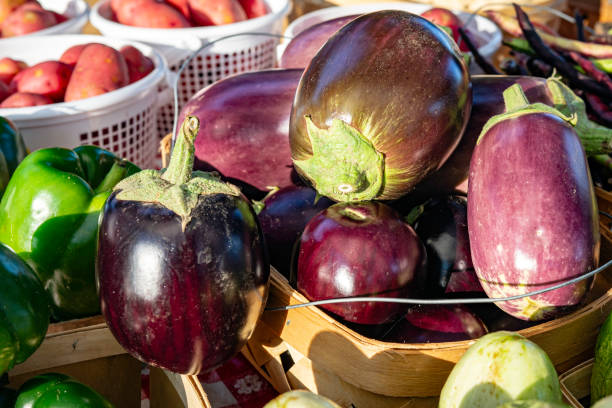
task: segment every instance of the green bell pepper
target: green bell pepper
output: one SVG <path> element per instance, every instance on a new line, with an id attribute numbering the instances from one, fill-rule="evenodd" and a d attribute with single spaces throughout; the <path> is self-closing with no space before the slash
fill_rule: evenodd
<path id="1" fill-rule="evenodd" d="M 98 393 L 89 387 L 64 374 L 54 373 L 42 374 L 28 380 L 20 387 L 15 405 L 16 408 L 113 408 L 113 405 Z"/>
<path id="2" fill-rule="evenodd" d="M 27 153 L 23 138 L 18 130 L 12 122 L 6 118 L 0 116 L 0 197 L 5 189 L 11 176 L 20 162 L 23 160 Z"/>
<path id="3" fill-rule="evenodd" d="M 38 347 L 42 341 L 47 331 L 49 323 L 49 307 L 44 288 L 32 269 L 7 246 L 0 243 L 0 374 L 7 372 L 17 363 L 25 361 Z"/>
<path id="4" fill-rule="evenodd" d="M 64 320 L 97 314 L 100 309 L 95 280 L 95 260 L 99 213 L 106 199 L 110 194 L 115 184 L 125 177 L 138 172 L 139 168 L 103 149 L 93 146 L 81 146 L 72 150 L 61 148 L 50 148 L 34 151 L 23 160 L 11 178 L 0 203 L 0 241 L 6 244 L 31 265 L 47 291 L 52 315 L 57 320 Z"/>

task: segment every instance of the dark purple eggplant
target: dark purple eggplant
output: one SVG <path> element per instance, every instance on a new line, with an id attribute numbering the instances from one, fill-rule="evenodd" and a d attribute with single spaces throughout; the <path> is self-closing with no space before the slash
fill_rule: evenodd
<path id="1" fill-rule="evenodd" d="M 450 155 L 458 143 L 469 116 L 471 104 L 471 89 L 467 67 L 454 41 L 439 28 L 420 16 L 397 10 L 386 10 L 363 15 L 346 24 L 323 45 L 304 72 L 297 90 L 290 121 L 290 144 L 295 169 L 322 194 L 338 201 L 350 202 L 377 199 L 396 199 L 409 191 L 424 177 L 438 168 Z"/>
<path id="2" fill-rule="evenodd" d="M 404 318 L 397 322 L 395 326 L 381 339 L 385 341 L 399 343 L 432 343 L 469 340 L 479 338 L 488 332 L 487 328 L 481 320 L 465 306 L 459 305 L 419 305 L 409 309 Z"/>
<path id="3" fill-rule="evenodd" d="M 552 108 L 542 104 L 529 105 L 519 85 L 514 85 L 504 92 L 507 113 L 493 117 L 485 126 L 472 155 L 468 187 L 468 226 L 472 258 L 478 277 L 488 297 L 502 297 L 521 294 L 551 286 L 581 275 L 595 268 L 598 262 L 600 240 L 599 235 L 597 206 L 584 149 L 568 118 Z M 556 290 L 518 300 L 498 303 L 500 308 L 515 317 L 526 320 L 541 320 L 563 314 L 575 308 L 585 297 L 593 280 L 586 280 Z"/>
<path id="4" fill-rule="evenodd" d="M 471 77 L 472 87 L 472 107 L 469 121 L 459 144 L 447 161 L 436 171 L 419 183 L 410 195 L 412 199 L 425 198 L 437 195 L 451 194 L 454 190 L 467 191 L 467 185 L 460 187 L 468 178 L 470 159 L 477 139 L 485 123 L 493 116 L 504 112 L 503 91 L 513 84 L 518 83 L 522 86 L 529 100 L 533 102 L 540 102 L 552 105 L 552 100 L 548 93 L 546 85 L 546 79 L 534 77 L 519 77 L 495 75 L 476 75 Z"/>
<path id="5" fill-rule="evenodd" d="M 168 168 L 162 173 L 152 170 L 142 170 L 141 176 L 128 178 L 118 185 L 105 204 L 99 232 L 97 271 L 102 310 L 109 328 L 119 343 L 133 356 L 147 363 L 182 374 L 197 374 L 217 367 L 237 353 L 244 345 L 252 333 L 265 304 L 268 291 L 269 268 L 262 234 L 254 211 L 247 200 L 236 187 L 221 181 L 212 173 L 191 172 L 194 150 L 193 143 L 199 123 L 195 117 L 188 117 L 181 128 Z"/>
<path id="6" fill-rule="evenodd" d="M 423 245 L 412 228 L 406 223 L 388 206 L 379 202 L 365 202 L 356 204 L 341 203 L 335 204 L 313 217 L 307 225 L 301 237 L 297 266 L 297 287 L 309 300 L 316 300 L 352 296 L 408 297 L 417 294 L 424 270 L 426 257 Z M 406 310 L 406 305 L 395 303 L 369 302 L 326 304 L 324 309 L 352 322 L 362 324 L 381 324 L 389 321 Z"/>
<path id="7" fill-rule="evenodd" d="M 348 15 L 321 22 L 307 28 L 299 33 L 288 43 L 279 60 L 279 67 L 284 68 L 306 68 L 316 53 L 327 40 L 339 29 L 347 23 L 359 15 Z"/>
<path id="8" fill-rule="evenodd" d="M 533 103 L 539 102 L 551 106 L 555 106 L 567 115 L 575 113 L 579 116 L 579 125 L 576 129 L 586 150 L 589 155 L 610 151 L 610 145 L 611 131 L 588 121 L 584 112 L 584 106 L 572 105 L 579 102 L 572 99 L 576 95 L 562 95 L 570 89 L 554 78 L 545 79 L 536 77 L 522 76 L 475 75 L 471 77 L 472 87 L 472 108 L 469 121 L 461 140 L 454 152 L 442 167 L 420 182 L 415 189 L 407 198 L 413 203 L 431 196 L 449 194 L 456 190 L 467 192 L 467 183 L 470 161 L 476 141 L 484 125 L 491 117 L 504 112 L 503 91 L 515 83 L 520 84 L 529 101 Z"/>
<path id="9" fill-rule="evenodd" d="M 293 169 L 288 138 L 288 127 L 291 107 L 299 79 L 302 73 L 301 69 L 285 70 L 273 69 L 235 75 L 219 81 L 195 94 L 182 109 L 179 124 L 188 115 L 196 116 L 202 124 L 195 142 L 196 155 L 195 170 L 217 171 L 227 179 L 241 187 L 245 185 L 265 192 L 270 187 L 282 187 L 294 184 L 297 178 L 292 173 Z"/>
<path id="10" fill-rule="evenodd" d="M 490 332 L 500 331 L 504 330 L 509 331 L 517 331 L 525 329 L 541 323 L 542 322 L 529 321 L 518 319 L 506 313 L 494 304 L 488 303 L 482 303 L 478 304 L 471 304 L 467 305 L 472 312 L 483 322 Z"/>
<path id="11" fill-rule="evenodd" d="M 281 189 L 268 196 L 263 200 L 264 208 L 259 212 L 258 216 L 268 249 L 271 264 L 289 279 L 293 247 L 310 219 L 318 213 L 334 203 L 330 200 L 324 197 L 317 198 L 316 190 L 305 186 L 289 186 Z"/>
<path id="12" fill-rule="evenodd" d="M 476 280 L 475 285 L 463 288 L 469 275 L 467 271 L 473 268 L 471 259 L 467 223 L 467 200 L 464 196 L 453 195 L 436 197 L 429 200 L 420 208 L 421 213 L 413 224 L 415 231 L 424 244 L 427 252 L 427 275 L 425 287 L 427 295 L 433 297 L 441 296 L 448 290 L 454 292 L 464 289 L 471 292 L 482 290 Z M 455 279 L 452 286 L 448 288 L 451 277 L 456 274 L 462 274 L 461 278 Z"/>

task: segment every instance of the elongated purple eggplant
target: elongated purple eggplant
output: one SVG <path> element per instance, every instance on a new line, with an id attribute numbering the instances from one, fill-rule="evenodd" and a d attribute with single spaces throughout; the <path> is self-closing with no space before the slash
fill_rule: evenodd
<path id="1" fill-rule="evenodd" d="M 412 228 L 406 223 L 388 206 L 379 202 L 341 203 L 335 204 L 313 217 L 307 225 L 300 239 L 297 273 L 297 287 L 309 300 L 316 300 L 350 296 L 375 296 L 398 297 L 416 295 L 423 277 L 426 255 L 422 243 Z M 348 321 L 361 324 L 381 324 L 389 321 L 406 309 L 406 305 L 395 303 L 359 302 L 331 304 L 322 307 Z"/>
<path id="2" fill-rule="evenodd" d="M 459 305 L 448 306 L 444 305 L 419 305 L 409 309 L 404 318 L 397 322 L 393 328 L 381 338 L 385 341 L 401 343 L 430 343 L 469 340 L 479 338 L 488 332 L 483 322 L 465 306 Z"/>
<path id="3" fill-rule="evenodd" d="M 587 120 L 582 101 L 576 100 L 574 95 L 569 95 L 570 90 L 557 79 L 553 78 L 546 79 L 536 77 L 518 76 L 477 75 L 471 77 L 472 87 L 472 108 L 469 121 L 458 146 L 443 166 L 419 183 L 410 195 L 410 199 L 414 201 L 436 195 L 450 194 L 455 189 L 467 191 L 463 186 L 468 178 L 470 160 L 477 139 L 485 123 L 493 116 L 503 113 L 505 109 L 503 97 L 503 91 L 515 83 L 520 84 L 529 101 L 533 103 L 539 102 L 551 106 L 555 106 L 567 115 L 574 113 L 578 115 L 580 124 L 576 129 L 588 154 L 604 153 L 610 151 L 612 132 Z"/>
<path id="4" fill-rule="evenodd" d="M 476 75 L 471 77 L 472 89 L 472 107 L 469 121 L 459 144 L 447 161 L 436 171 L 419 183 L 411 194 L 414 199 L 449 194 L 468 179 L 470 159 L 477 139 L 484 125 L 491 117 L 504 112 L 503 91 L 513 84 L 518 83 L 523 87 L 525 93 L 530 101 L 552 105 L 552 100 L 549 96 L 546 87 L 546 79 L 534 77 L 529 77 L 486 75 Z"/>
<path id="5" fill-rule="evenodd" d="M 259 212 L 258 216 L 267 245 L 270 257 L 270 263 L 274 266 L 284 275 L 289 278 L 289 274 L 293 248 L 310 219 L 334 203 L 325 197 L 317 197 L 315 189 L 305 186 L 287 186 L 273 193 L 263 200 L 264 208 Z"/>
<path id="6" fill-rule="evenodd" d="M 195 143 L 196 155 L 195 169 L 207 171 L 216 170 L 229 180 L 241 187 L 245 185 L 267 192 L 268 187 L 281 187 L 292 185 L 297 178 L 292 175 L 292 163 L 288 138 L 289 117 L 295 92 L 302 70 L 285 70 L 273 69 L 235 75 L 219 81 L 195 94 L 182 109 L 179 124 L 188 115 L 196 116 L 201 124 Z"/>
<path id="7" fill-rule="evenodd" d="M 325 21 L 319 23 L 307 28 L 298 34 L 288 43 L 279 60 L 279 66 L 282 68 L 306 68 L 316 53 L 331 36 L 339 29 L 347 23 L 359 15 L 350 15 L 340 17 Z"/>
<path id="8" fill-rule="evenodd" d="M 598 212 L 584 149 L 568 118 L 555 109 L 542 104 L 529 105 L 519 84 L 505 90 L 506 113 L 496 116 L 486 123 L 474 150 L 470 167 L 468 199 L 468 227 L 473 265 L 483 287 L 489 297 L 501 297 L 522 294 L 554 285 L 592 270 L 598 264 L 599 246 Z M 587 280 L 543 294 L 497 304 L 508 313 L 523 320 L 540 320 L 559 315 L 572 309 L 585 298 L 592 280 Z"/>
<path id="9" fill-rule="evenodd" d="M 420 180 L 440 166 L 455 149 L 469 117 L 471 102 L 471 91 L 467 68 L 454 41 L 438 27 L 421 17 L 402 11 L 388 10 L 363 15 L 346 24 L 327 41 L 314 57 L 301 78 L 291 113 L 290 132 L 291 153 L 296 170 L 316 188 L 319 193 L 335 200 L 348 202 L 376 199 L 395 199 L 410 191 Z"/>
<path id="10" fill-rule="evenodd" d="M 143 361 L 178 373 L 195 374 L 215 368 L 230 358 L 242 348 L 253 331 L 267 298 L 269 269 L 263 238 L 255 213 L 248 201 L 235 186 L 220 181 L 213 173 L 191 172 L 194 150 L 193 143 L 198 127 L 198 119 L 189 116 L 181 128 L 168 168 L 162 173 L 152 170 L 143 170 L 138 177 L 131 177 L 118 184 L 105 205 L 99 233 L 97 272 L 103 314 L 111 331 L 119 343 L 133 356 Z"/>

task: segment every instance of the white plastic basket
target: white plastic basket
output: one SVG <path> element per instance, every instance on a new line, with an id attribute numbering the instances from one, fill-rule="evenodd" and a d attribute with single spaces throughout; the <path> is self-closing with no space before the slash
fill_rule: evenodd
<path id="1" fill-rule="evenodd" d="M 317 10 L 303 15 L 298 18 L 288 25 L 284 33 L 286 37 L 292 38 L 301 32 L 310 27 L 321 22 L 343 16 L 368 13 L 383 10 L 395 9 L 410 12 L 416 14 L 420 14 L 433 7 L 431 5 L 405 2 L 377 2 L 377 3 L 332 7 Z M 497 52 L 501 45 L 502 38 L 502 34 L 498 27 L 490 20 L 482 16 L 476 15 L 465 28 L 469 30 L 472 35 L 474 40 L 479 44 L 478 50 L 483 57 L 489 59 Z M 471 16 L 470 12 L 453 11 L 465 24 Z M 473 60 L 469 69 L 473 73 L 482 73 Z M 285 40 L 278 48 L 278 56 L 280 57 L 289 40 Z"/>
<path id="2" fill-rule="evenodd" d="M 69 19 L 61 23 L 45 29 L 17 37 L 0 38 L 0 50 L 4 50 L 5 45 L 16 39 L 25 37 L 46 35 L 65 34 L 76 34 L 80 33 L 87 22 L 90 8 L 88 4 L 83 0 L 39 0 L 39 2 L 45 9 L 65 15 Z"/>
<path id="3" fill-rule="evenodd" d="M 102 43 L 118 49 L 125 45 L 132 45 L 154 61 L 155 68 L 149 75 L 134 83 L 114 91 L 101 95 L 81 100 L 32 107 L 0 109 L 0 115 L 11 119 L 21 131 L 27 147 L 31 150 L 49 147 L 62 147 L 73 148 L 79 145 L 88 144 L 98 145 L 144 168 L 158 167 L 157 154 L 159 143 L 156 126 L 159 93 L 158 89 L 167 71 L 165 59 L 153 48 L 136 42 L 91 35 L 58 35 L 56 36 L 41 36 L 17 39 L 0 48 L 0 59 L 5 56 L 22 60 L 30 65 L 46 60 L 57 60 L 65 50 L 74 45 L 92 42 Z"/>
<path id="4" fill-rule="evenodd" d="M 290 0 L 265 0 L 270 12 L 263 16 L 232 24 L 202 27 L 167 29 L 145 28 L 123 25 L 111 20 L 110 0 L 103 0 L 94 5 L 90 14 L 91 23 L 105 36 L 141 41 L 153 46 L 165 56 L 171 72 L 177 72 L 181 65 L 189 56 L 203 45 L 225 36 L 246 33 L 256 33 L 281 34 L 283 26 L 283 20 L 290 10 Z M 276 46 L 279 42 L 278 38 L 245 34 L 215 43 L 198 54 L 184 70 L 178 87 L 179 109 L 193 95 L 201 89 L 218 80 L 233 74 L 274 67 L 276 62 Z M 172 130 L 174 113 L 173 104 L 170 100 L 160 108 L 158 120 L 158 130 L 160 135 L 164 135 Z"/>

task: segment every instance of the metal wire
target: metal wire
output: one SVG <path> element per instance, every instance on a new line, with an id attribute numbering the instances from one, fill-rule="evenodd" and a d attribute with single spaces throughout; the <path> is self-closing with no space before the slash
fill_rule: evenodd
<path id="1" fill-rule="evenodd" d="M 538 295 L 544 293 L 562 288 L 569 285 L 588 279 L 612 266 L 612 259 L 601 266 L 587 273 L 559 284 L 554 285 L 546 288 L 518 295 L 498 298 L 469 298 L 447 299 L 427 299 L 405 298 L 377 297 L 359 296 L 328 299 L 309 302 L 298 304 L 266 308 L 265 311 L 283 311 L 305 307 L 342 303 L 370 302 L 412 304 L 436 305 L 475 304 L 505 302 Z M 600 214 L 612 220 L 612 215 L 600 210 Z"/>
<path id="2" fill-rule="evenodd" d="M 260 36 L 271 37 L 281 39 L 292 39 L 293 37 L 280 34 L 267 33 L 261 32 L 244 32 L 220 37 L 204 44 L 191 54 L 181 65 L 177 71 L 173 86 L 174 115 L 173 120 L 172 147 L 174 146 L 178 125 L 179 106 L 178 101 L 178 86 L 181 75 L 183 71 L 187 66 L 199 53 L 217 43 L 225 40 L 241 36 Z"/>

